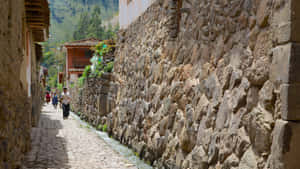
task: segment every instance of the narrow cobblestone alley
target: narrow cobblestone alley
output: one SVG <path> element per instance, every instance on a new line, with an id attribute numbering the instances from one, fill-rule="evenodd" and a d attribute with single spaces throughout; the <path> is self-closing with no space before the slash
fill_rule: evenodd
<path id="1" fill-rule="evenodd" d="M 97 134 L 82 126 L 74 117 L 70 116 L 68 120 L 62 120 L 62 113 L 53 109 L 52 106 L 44 106 L 38 128 L 33 128 L 31 137 L 32 141 L 32 151 L 27 154 L 24 164 L 25 165 L 24 169 L 101 169 L 135 169 L 134 165 L 129 163 L 126 159 L 112 149 L 102 140 L 97 135 Z"/>

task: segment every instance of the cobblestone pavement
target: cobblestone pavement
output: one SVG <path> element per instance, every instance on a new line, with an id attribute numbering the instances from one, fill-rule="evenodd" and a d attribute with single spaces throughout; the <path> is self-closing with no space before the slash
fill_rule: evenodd
<path id="1" fill-rule="evenodd" d="M 32 150 L 27 155 L 25 160 L 23 169 L 96 169 L 137 169 L 134 165 L 130 163 L 123 157 L 112 149 L 92 131 L 85 127 L 81 126 L 79 122 L 70 116 L 68 120 L 62 120 L 62 111 L 57 111 L 52 108 L 52 106 L 48 105 L 43 108 L 43 112 L 41 116 L 40 122 L 38 127 L 33 129 L 32 134 Z"/>

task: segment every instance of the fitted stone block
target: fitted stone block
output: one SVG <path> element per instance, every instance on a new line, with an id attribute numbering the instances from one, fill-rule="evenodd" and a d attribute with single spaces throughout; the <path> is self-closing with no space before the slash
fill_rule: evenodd
<path id="1" fill-rule="evenodd" d="M 274 20 L 270 21 L 276 26 L 275 32 L 276 30 L 276 35 L 275 33 L 276 39 L 280 44 L 285 43 L 291 40 L 291 1 L 293 0 L 287 0 L 285 4 L 279 9 L 275 12 L 274 11 L 274 16 L 272 19 Z"/>
<path id="2" fill-rule="evenodd" d="M 286 3 L 279 9 L 275 12 L 274 11 L 274 16 L 272 22 L 277 27 L 275 36 L 276 36 L 276 40 L 281 44 L 288 42 L 300 42 L 300 35 L 298 31 L 300 27 L 300 1 L 296 0 L 286 0 Z"/>
<path id="3" fill-rule="evenodd" d="M 291 84 L 300 82 L 300 76 L 298 75 L 300 71 L 300 44 L 292 43 L 288 43 L 290 44 L 283 45 L 276 47 L 273 51 L 273 59 L 271 67 L 270 75 L 270 79 L 274 82 L 277 81 Z"/>
<path id="4" fill-rule="evenodd" d="M 282 104 L 281 106 L 282 118 L 285 120 L 300 120 L 300 85 L 298 84 L 283 84 L 281 88 L 281 92 L 280 92 Z"/>
<path id="5" fill-rule="evenodd" d="M 299 145 L 300 139 L 300 123 L 290 122 L 279 120 L 277 120 L 273 134 L 274 135 L 273 139 L 273 143 L 271 149 L 271 155 L 268 160 L 267 166 L 268 168 L 277 169 L 294 169 L 299 168 L 300 144 Z"/>
<path id="6" fill-rule="evenodd" d="M 291 22 L 283 22 L 285 23 L 280 23 L 275 31 L 276 31 L 275 37 L 276 35 L 276 41 L 277 39 L 278 43 L 282 44 L 290 41 L 291 39 L 292 34 L 291 31 L 291 24 L 292 26 Z"/>
<path id="7" fill-rule="evenodd" d="M 272 64 L 270 70 L 270 79 L 274 82 L 278 81 L 279 82 L 288 81 L 288 73 L 289 59 L 291 45 L 289 44 L 287 45 L 285 45 L 274 48 L 273 53 L 273 57 Z"/>

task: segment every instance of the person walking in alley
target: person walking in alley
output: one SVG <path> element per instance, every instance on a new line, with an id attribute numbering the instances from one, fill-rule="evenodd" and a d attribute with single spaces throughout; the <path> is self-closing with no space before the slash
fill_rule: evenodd
<path id="1" fill-rule="evenodd" d="M 61 96 L 62 102 L 63 115 L 63 119 L 67 119 L 69 115 L 70 107 L 70 102 L 71 98 L 69 93 L 66 87 L 63 89 L 63 92 Z"/>
<path id="2" fill-rule="evenodd" d="M 46 102 L 48 105 L 51 99 L 50 93 L 48 92 L 46 92 Z"/>
<path id="3" fill-rule="evenodd" d="M 53 94 L 52 101 L 52 103 L 55 109 L 57 109 L 58 101 L 58 97 L 55 91 Z"/>

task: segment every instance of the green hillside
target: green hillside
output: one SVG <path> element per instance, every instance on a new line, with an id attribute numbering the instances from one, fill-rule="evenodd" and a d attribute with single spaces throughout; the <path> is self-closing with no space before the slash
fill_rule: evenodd
<path id="1" fill-rule="evenodd" d="M 91 14 L 96 5 L 101 8 L 101 18 L 103 22 L 109 20 L 118 14 L 118 0 L 48 0 L 50 5 L 51 13 L 50 39 L 50 41 L 55 42 L 59 42 L 72 40 L 74 31 L 76 30 L 80 19 L 80 15 L 83 13 L 89 13 Z"/>

